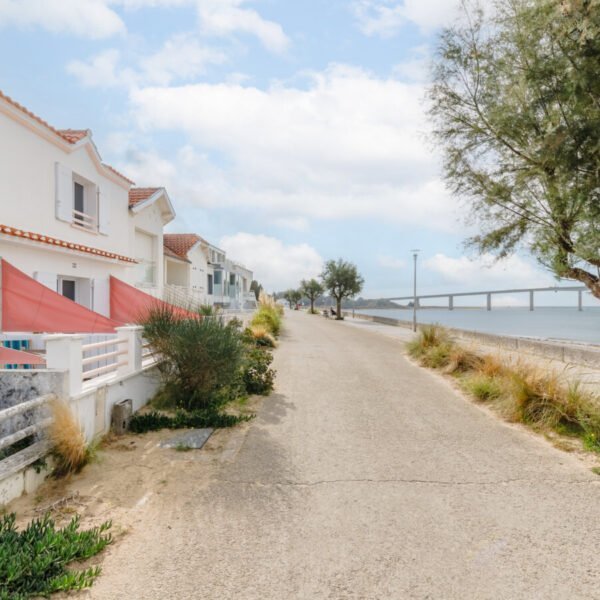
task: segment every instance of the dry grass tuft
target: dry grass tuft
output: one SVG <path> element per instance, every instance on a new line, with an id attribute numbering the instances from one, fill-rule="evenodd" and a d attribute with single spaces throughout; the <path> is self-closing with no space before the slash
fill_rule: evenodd
<path id="1" fill-rule="evenodd" d="M 49 436 L 54 448 L 53 449 L 57 462 L 56 473 L 62 475 L 77 472 L 85 465 L 88 459 L 86 440 L 77 420 L 71 411 L 69 406 L 63 401 L 55 400 L 51 405 L 53 421 L 49 429 Z"/>
<path id="2" fill-rule="evenodd" d="M 419 335 L 407 345 L 409 354 L 420 361 L 423 366 L 442 370 L 446 373 L 458 376 L 461 386 L 478 401 L 488 403 L 507 420 L 526 424 L 537 430 L 555 432 L 581 438 L 585 447 L 590 450 L 600 452 L 600 397 L 582 389 L 578 383 L 566 383 L 562 374 L 521 362 L 514 364 L 505 363 L 490 355 L 482 356 L 455 343 L 442 328 L 429 326 L 422 329 Z"/>
<path id="3" fill-rule="evenodd" d="M 252 337 L 257 344 L 268 347 L 276 348 L 276 343 L 275 338 L 271 334 L 269 329 L 263 324 L 257 324 L 249 326 L 249 331 Z"/>

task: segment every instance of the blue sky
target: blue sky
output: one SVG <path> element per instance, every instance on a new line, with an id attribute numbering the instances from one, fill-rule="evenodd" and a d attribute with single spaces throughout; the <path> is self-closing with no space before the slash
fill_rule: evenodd
<path id="1" fill-rule="evenodd" d="M 410 294 L 412 273 L 410 249 L 420 247 L 420 289 L 424 292 L 555 284 L 551 276 L 523 254 L 497 265 L 489 258 L 466 257 L 462 243 L 470 231 L 460 218 L 460 202 L 444 189 L 435 147 L 429 141 L 424 106 L 428 62 L 439 29 L 456 14 L 452 0 L 127 0 L 0 0 L 0 89 L 59 128 L 91 128 L 103 159 L 134 179 L 138 185 L 165 185 L 179 214 L 170 231 L 194 231 L 220 245 L 252 268 L 269 289 L 283 289 L 319 272 L 322 260 L 341 256 L 356 263 L 366 279 L 364 297 Z"/>

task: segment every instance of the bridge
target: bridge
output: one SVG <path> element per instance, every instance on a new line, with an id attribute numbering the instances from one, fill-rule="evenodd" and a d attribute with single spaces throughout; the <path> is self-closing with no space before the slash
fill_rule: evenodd
<path id="1" fill-rule="evenodd" d="M 536 292 L 578 292 L 578 310 L 583 311 L 583 292 L 588 290 L 585 286 L 555 286 L 551 287 L 529 288 L 498 290 L 491 290 L 472 292 L 464 292 L 421 295 L 416 295 L 416 304 L 418 308 L 422 299 L 448 298 L 448 310 L 454 310 L 454 298 L 458 297 L 477 296 L 486 296 L 486 307 L 488 311 L 492 310 L 492 296 L 502 294 L 513 294 L 520 293 L 529 294 L 529 310 L 533 311 L 535 307 L 534 302 L 534 296 Z M 415 300 L 415 296 L 404 296 L 402 297 L 389 298 L 386 300 L 395 301 Z"/>

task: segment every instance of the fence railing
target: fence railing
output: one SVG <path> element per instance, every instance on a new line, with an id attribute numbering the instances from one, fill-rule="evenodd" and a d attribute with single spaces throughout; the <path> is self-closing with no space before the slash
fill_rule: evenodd
<path id="1" fill-rule="evenodd" d="M 9 429 L 7 433 L 0 437 L 0 480 L 10 476 L 45 456 L 49 452 L 50 445 L 48 441 L 42 437 L 44 432 L 52 422 L 51 417 L 37 419 L 29 425 L 30 420 L 24 419 L 21 424 Z M 54 394 L 47 394 L 4 409 L 0 411 L 0 426 L 4 426 L 6 422 L 42 408 L 55 398 Z M 10 450 L 16 443 L 36 435 L 33 442 L 26 447 L 11 454 Z"/>
<path id="2" fill-rule="evenodd" d="M 116 327 L 117 334 L 116 338 L 84 344 L 84 339 L 82 335 L 54 335 L 46 336 L 46 368 L 67 370 L 68 392 L 70 396 L 75 396 L 82 392 L 85 384 L 86 388 L 95 384 L 98 377 L 119 376 L 137 372 L 142 369 L 142 362 L 148 355 L 143 356 L 144 344 L 142 337 L 142 327 L 136 326 Z"/>

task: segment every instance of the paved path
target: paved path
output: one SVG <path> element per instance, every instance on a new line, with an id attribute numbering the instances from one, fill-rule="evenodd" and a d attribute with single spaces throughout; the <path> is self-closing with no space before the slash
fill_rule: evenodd
<path id="1" fill-rule="evenodd" d="M 233 436 L 222 451 L 227 458 L 202 469 L 190 467 L 189 486 L 176 497 L 161 496 L 157 523 L 141 524 L 112 550 L 104 565 L 104 573 L 90 594 L 92 598 L 255 600 L 332 599 L 553 599 L 600 598 L 600 480 L 575 459 L 522 430 L 507 425 L 458 396 L 444 379 L 409 363 L 402 355 L 400 342 L 375 332 L 301 313 L 288 313 L 285 333 L 275 362 L 279 371 L 277 393 L 265 400 L 259 415 L 240 440 Z M 149 499 L 144 510 L 159 500 Z"/>

